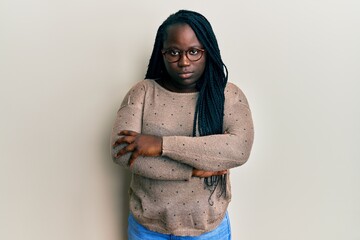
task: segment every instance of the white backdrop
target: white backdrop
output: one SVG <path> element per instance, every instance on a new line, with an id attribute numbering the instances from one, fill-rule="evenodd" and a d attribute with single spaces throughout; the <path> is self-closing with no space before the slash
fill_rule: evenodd
<path id="1" fill-rule="evenodd" d="M 252 155 L 245 165 L 232 171 L 233 199 L 229 210 L 232 222 L 233 240 L 319 240 L 360 240 L 360 234 L 360 126 L 360 69 L 360 2 L 356 0 L 315 0 L 289 1 L 285 0 L 227 1 L 182 1 L 178 3 L 172 1 L 56 0 L 1 0 L 0 5 L 0 164 L 0 239 L 5 240 L 120 240 L 125 239 L 129 174 L 111 161 L 108 147 L 110 131 L 117 109 L 127 90 L 144 76 L 157 28 L 168 15 L 180 9 L 192 9 L 203 13 L 211 22 L 219 41 L 223 59 L 228 66 L 230 80 L 242 88 L 249 100 L 253 113 L 256 134 Z"/>

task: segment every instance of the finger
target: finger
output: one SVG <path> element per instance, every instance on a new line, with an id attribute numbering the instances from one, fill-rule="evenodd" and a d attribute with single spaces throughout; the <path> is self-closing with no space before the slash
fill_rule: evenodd
<path id="1" fill-rule="evenodd" d="M 200 170 L 196 169 L 193 169 L 192 176 L 199 177 L 200 175 Z"/>
<path id="2" fill-rule="evenodd" d="M 224 171 L 219 171 L 218 170 L 217 175 L 222 175 L 227 174 L 227 170 L 222 170 Z"/>
<path id="3" fill-rule="evenodd" d="M 135 141 L 135 137 L 131 136 L 124 136 L 126 137 L 122 137 L 117 140 L 116 141 L 113 145 L 113 147 L 115 147 L 123 143 L 130 144 L 134 142 Z"/>
<path id="4" fill-rule="evenodd" d="M 212 172 L 211 176 L 220 176 L 225 174 L 228 172 L 225 170 L 221 171 Z"/>
<path id="5" fill-rule="evenodd" d="M 117 135 L 121 135 L 134 136 L 138 135 L 138 133 L 134 131 L 128 130 L 123 130 Z"/>
<path id="6" fill-rule="evenodd" d="M 207 177 L 210 177 L 214 175 L 213 172 L 206 172 L 201 176 L 205 178 Z"/>
<path id="7" fill-rule="evenodd" d="M 116 155 L 116 159 L 117 158 L 129 152 L 133 152 L 135 150 L 136 146 L 135 144 L 130 144 L 125 147 L 119 150 L 118 154 Z"/>
<path id="8" fill-rule="evenodd" d="M 201 177 L 205 177 L 218 176 L 223 175 L 227 173 L 227 170 L 217 171 L 211 172 L 213 171 L 204 171 L 200 170 L 196 172 L 195 172 L 194 176 Z"/>
<path id="9" fill-rule="evenodd" d="M 197 170 L 194 175 L 194 176 L 202 178 L 205 177 L 211 176 L 211 174 L 212 173 L 201 170 Z"/>
<path id="10" fill-rule="evenodd" d="M 140 155 L 139 152 L 135 151 L 134 151 L 131 156 L 129 160 L 129 166 L 130 168 L 133 164 L 136 158 Z"/>
<path id="11" fill-rule="evenodd" d="M 209 177 L 212 175 L 208 172 L 204 172 L 200 174 L 199 177 L 204 178 Z"/>

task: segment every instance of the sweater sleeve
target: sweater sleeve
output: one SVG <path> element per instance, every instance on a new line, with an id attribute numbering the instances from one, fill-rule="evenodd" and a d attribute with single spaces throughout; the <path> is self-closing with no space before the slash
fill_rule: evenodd
<path id="1" fill-rule="evenodd" d="M 242 165 L 248 160 L 252 146 L 254 135 L 253 123 L 250 109 L 246 97 L 238 87 L 233 84 L 229 83 L 225 91 L 224 128 L 224 134 L 212 135 L 195 137 L 177 136 L 169 136 L 163 137 L 163 155 L 179 162 L 187 164 L 197 169 L 208 171 L 218 171 L 233 168 Z"/>
<path id="2" fill-rule="evenodd" d="M 140 156 L 135 160 L 133 165 L 129 168 L 128 163 L 131 153 L 126 154 L 116 159 L 113 156 L 119 152 L 126 144 L 122 144 L 115 148 L 111 147 L 111 154 L 114 162 L 128 169 L 133 173 L 149 178 L 161 180 L 187 180 L 191 177 L 193 168 L 190 166 L 173 160 L 165 156 L 157 157 L 146 157 Z M 111 145 L 122 136 L 117 134 L 122 130 L 132 130 L 141 133 L 143 116 L 143 109 L 147 86 L 144 80 L 135 85 L 126 95 L 117 113 L 116 119 L 112 129 L 111 138 Z"/>

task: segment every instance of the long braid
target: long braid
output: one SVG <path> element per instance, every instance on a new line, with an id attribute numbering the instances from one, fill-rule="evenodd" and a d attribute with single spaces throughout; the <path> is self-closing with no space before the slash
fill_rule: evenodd
<path id="1" fill-rule="evenodd" d="M 149 63 L 145 79 L 156 79 L 165 77 L 167 74 L 161 52 L 166 35 L 166 28 L 172 25 L 182 23 L 188 24 L 193 30 L 205 49 L 207 54 L 206 65 L 203 75 L 197 84 L 197 89 L 199 93 L 195 111 L 193 130 L 193 136 L 196 136 L 198 130 L 199 135 L 202 136 L 224 133 L 223 128 L 223 122 L 225 95 L 224 91 L 228 78 L 228 72 L 226 67 L 221 58 L 220 51 L 215 35 L 210 24 L 206 18 L 200 14 L 192 11 L 184 10 L 177 11 L 177 13 L 170 15 L 158 29 L 152 54 Z M 204 179 L 205 186 L 209 188 L 211 193 L 208 200 L 210 205 L 214 205 L 211 198 L 217 187 L 220 183 L 220 189 L 218 197 L 221 197 L 224 193 L 226 196 L 226 175 L 209 177 Z"/>

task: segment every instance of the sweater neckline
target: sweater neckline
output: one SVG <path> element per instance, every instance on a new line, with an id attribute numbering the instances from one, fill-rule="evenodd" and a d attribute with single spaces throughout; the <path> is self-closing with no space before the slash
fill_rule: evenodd
<path id="1" fill-rule="evenodd" d="M 150 81 L 152 81 L 156 87 L 162 91 L 163 91 L 170 94 L 179 95 L 194 96 L 198 95 L 198 92 L 191 92 L 187 93 L 175 92 L 169 90 L 165 88 L 155 81 L 155 79 L 150 79 Z"/>

